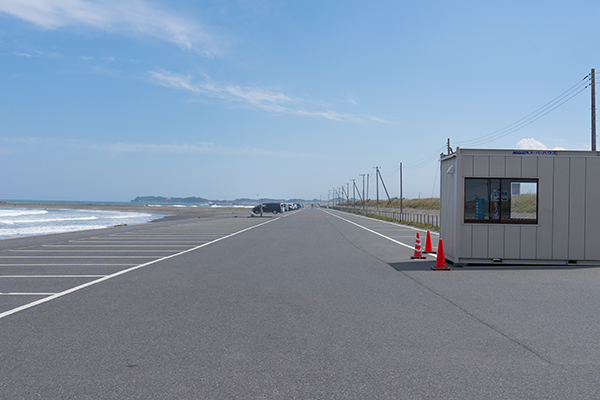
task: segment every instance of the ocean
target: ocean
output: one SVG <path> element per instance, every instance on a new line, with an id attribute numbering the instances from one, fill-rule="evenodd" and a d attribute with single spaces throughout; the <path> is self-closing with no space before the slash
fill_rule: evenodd
<path id="1" fill-rule="evenodd" d="M 146 223 L 165 216 L 160 214 L 129 212 L 93 210 L 42 209 L 11 208 L 0 208 L 0 239 L 68 232 L 103 228 L 126 224 L 130 225 Z"/>

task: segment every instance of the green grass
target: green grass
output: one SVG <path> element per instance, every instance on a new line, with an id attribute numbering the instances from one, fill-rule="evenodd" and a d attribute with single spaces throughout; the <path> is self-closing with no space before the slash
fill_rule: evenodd
<path id="1" fill-rule="evenodd" d="M 438 227 L 434 225 L 414 222 L 402 220 L 403 221 L 398 221 L 388 217 L 385 217 L 379 216 L 375 214 L 368 214 L 367 217 L 397 223 L 399 224 L 412 226 L 433 231 L 439 231 L 439 227 Z"/>
<path id="2" fill-rule="evenodd" d="M 418 199 L 403 199 L 402 204 L 402 208 L 425 209 L 432 209 L 439 210 L 439 198 L 422 198 Z M 380 199 L 379 204 L 380 208 L 400 208 L 400 199 L 395 198 L 388 204 L 388 199 L 384 200 Z M 341 203 L 341 205 L 355 206 L 361 206 L 363 202 L 357 201 L 356 203 L 352 202 Z M 368 200 L 368 207 L 377 207 L 377 201 L 375 200 Z"/>
<path id="3" fill-rule="evenodd" d="M 511 211 L 515 212 L 526 213 L 535 213 L 537 208 L 537 194 L 522 194 L 518 195 L 512 196 L 511 201 Z"/>

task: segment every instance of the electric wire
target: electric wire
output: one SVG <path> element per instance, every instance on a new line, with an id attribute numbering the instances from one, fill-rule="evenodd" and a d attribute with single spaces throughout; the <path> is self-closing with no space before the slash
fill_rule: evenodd
<path id="1" fill-rule="evenodd" d="M 585 81 L 591 76 L 589 74 L 574 85 L 541 107 L 524 117 L 496 131 L 486 135 L 458 143 L 462 146 L 475 146 L 482 145 L 509 135 L 531 124 L 564 104 L 576 96 L 591 85 Z"/>
<path id="2" fill-rule="evenodd" d="M 407 170 L 407 171 L 420 169 L 426 166 L 439 159 L 440 155 L 446 148 L 446 146 L 443 146 L 434 152 L 423 158 L 410 163 L 403 164 L 403 169 Z"/>
<path id="3" fill-rule="evenodd" d="M 591 78 L 591 74 L 589 74 L 565 91 L 550 101 L 526 116 L 498 130 L 486 135 L 458 143 L 462 146 L 478 146 L 489 143 L 509 135 L 529 125 L 555 110 L 591 86 L 591 82 L 585 82 Z M 408 163 L 403 164 L 403 170 L 412 171 L 420 169 L 440 159 L 440 155 L 447 149 L 445 145 L 434 152 L 418 160 Z M 400 170 L 399 166 L 392 171 L 387 172 L 382 176 L 387 178 Z M 432 190 L 432 198 L 434 192 L 438 174 L 437 169 Z M 381 167 L 379 171 L 381 175 Z"/>
<path id="4" fill-rule="evenodd" d="M 588 74 L 574 85 L 550 101 L 526 116 L 498 130 L 486 135 L 476 138 L 464 141 L 458 143 L 461 147 L 478 146 L 489 143 L 509 135 L 533 123 L 564 104 L 589 87 L 590 74 Z M 447 147 L 443 146 L 435 152 L 423 158 L 405 165 L 406 170 L 415 170 L 420 169 L 438 160 L 440 153 Z"/>

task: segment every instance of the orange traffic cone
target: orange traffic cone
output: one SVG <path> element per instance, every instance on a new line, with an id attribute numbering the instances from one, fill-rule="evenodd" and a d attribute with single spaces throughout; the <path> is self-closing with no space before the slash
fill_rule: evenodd
<path id="1" fill-rule="evenodd" d="M 438 247 L 437 259 L 435 267 L 431 267 L 432 270 L 447 270 L 447 271 L 451 270 L 450 268 L 446 266 L 446 262 L 444 252 L 442 239 L 440 237 Z"/>
<path id="2" fill-rule="evenodd" d="M 418 232 L 416 234 L 416 242 L 414 251 L 414 255 L 410 258 L 413 259 L 424 259 L 427 258 L 422 255 L 421 247 L 420 236 Z"/>
<path id="3" fill-rule="evenodd" d="M 427 234 L 425 248 L 424 253 L 435 253 L 437 252 L 433 251 L 431 239 L 431 235 L 429 230 L 428 229 Z"/>

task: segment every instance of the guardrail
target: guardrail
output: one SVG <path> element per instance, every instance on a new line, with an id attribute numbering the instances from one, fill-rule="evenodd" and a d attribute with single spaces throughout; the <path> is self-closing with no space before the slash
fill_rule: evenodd
<path id="1" fill-rule="evenodd" d="M 335 206 L 331 208 L 342 211 L 356 213 L 364 215 L 375 215 L 392 219 L 399 222 L 404 221 L 431 225 L 439 227 L 439 215 L 416 213 L 410 213 L 388 210 L 378 210 L 366 209 L 358 207 L 353 207 Z"/>

